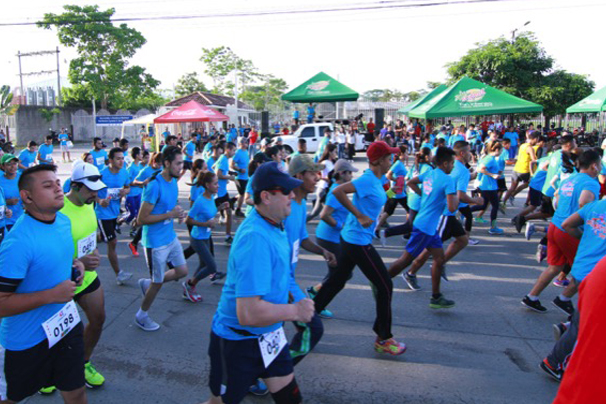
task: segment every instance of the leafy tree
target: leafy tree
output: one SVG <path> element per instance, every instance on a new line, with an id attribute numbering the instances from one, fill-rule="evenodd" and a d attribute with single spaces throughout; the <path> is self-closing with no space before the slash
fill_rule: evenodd
<path id="1" fill-rule="evenodd" d="M 565 108 L 590 94 L 596 85 L 585 76 L 566 72 L 562 70 L 554 69 L 554 59 L 546 53 L 532 33 L 526 32 L 520 35 L 512 42 L 502 37 L 483 44 L 479 44 L 459 60 L 448 65 L 449 82 L 452 83 L 465 76 L 472 78 L 517 96 L 543 105 L 545 114 L 548 118 L 555 115 L 565 113 Z"/>
<path id="2" fill-rule="evenodd" d="M 361 97 L 364 100 L 372 102 L 397 102 L 406 101 L 410 102 L 415 100 L 419 98 L 426 92 L 425 90 L 413 91 L 408 92 L 404 93 L 396 89 L 375 89 L 364 92 Z"/>
<path id="3" fill-rule="evenodd" d="M 42 109 L 41 108 L 40 113 L 43 119 L 48 123 L 50 123 L 56 115 L 58 115 L 62 112 L 58 108 L 54 108 L 50 110 L 46 109 Z"/>
<path id="4" fill-rule="evenodd" d="M 439 82 L 429 81 L 427 81 L 427 88 L 431 90 L 432 90 L 438 87 L 444 83 Z"/>
<path id="5" fill-rule="evenodd" d="M 178 81 L 176 88 L 175 88 L 177 96 L 184 96 L 192 93 L 198 91 L 207 92 L 208 90 L 202 81 L 201 81 L 197 72 L 191 72 L 183 75 Z"/>
<path id="6" fill-rule="evenodd" d="M 13 115 L 16 111 L 20 105 L 15 104 L 15 105 L 11 104 L 13 97 L 13 93 L 11 93 L 9 85 L 2 85 L 0 88 L 0 123 L 3 128 L 6 124 L 6 120 L 9 115 Z"/>
<path id="7" fill-rule="evenodd" d="M 257 68 L 253 65 L 252 61 L 240 58 L 229 47 L 221 46 L 216 48 L 203 48 L 201 60 L 206 66 L 204 73 L 211 77 L 213 84 L 212 92 L 232 96 L 235 94 L 235 86 L 233 78 L 228 77 L 232 72 L 236 71 L 238 76 L 239 87 L 243 88 L 260 78 Z"/>
<path id="8" fill-rule="evenodd" d="M 247 86 L 244 91 L 240 94 L 240 98 L 251 105 L 257 110 L 284 110 L 286 107 L 286 103 L 281 100 L 281 95 L 288 89 L 288 85 L 283 79 L 274 77 L 273 75 L 262 75 L 260 84 Z"/>
<path id="9" fill-rule="evenodd" d="M 96 6 L 65 5 L 63 14 L 47 13 L 37 25 L 45 29 L 57 28 L 59 41 L 62 45 L 76 49 L 78 56 L 70 62 L 68 77 L 72 84 L 85 86 L 90 95 L 101 102 L 101 108 L 107 108 L 114 96 L 119 92 L 118 98 L 130 97 L 131 100 L 152 95 L 159 82 L 155 79 L 140 66 L 129 66 L 129 59 L 147 42 L 141 33 L 125 24 L 114 26 L 110 19 L 115 12 L 114 7 L 101 12 Z"/>

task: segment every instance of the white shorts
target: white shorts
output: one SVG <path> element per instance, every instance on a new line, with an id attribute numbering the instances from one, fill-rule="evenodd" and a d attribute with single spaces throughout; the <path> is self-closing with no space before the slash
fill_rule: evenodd
<path id="1" fill-rule="evenodd" d="M 145 257 L 150 273 L 150 277 L 153 283 L 163 283 L 164 280 L 165 268 L 168 264 L 172 268 L 186 265 L 186 261 L 184 256 L 183 249 L 177 237 L 173 241 L 167 245 L 156 248 L 145 248 Z"/>
<path id="2" fill-rule="evenodd" d="M 60 145 L 60 151 L 63 152 L 69 152 L 70 150 L 68 145 Z"/>

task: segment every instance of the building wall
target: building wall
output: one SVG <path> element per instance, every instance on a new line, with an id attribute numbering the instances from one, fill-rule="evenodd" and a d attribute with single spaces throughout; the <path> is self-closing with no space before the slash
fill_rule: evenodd
<path id="1" fill-rule="evenodd" d="M 9 125 L 14 129 L 10 134 L 10 139 L 14 145 L 23 146 L 27 144 L 31 139 L 39 143 L 43 141 L 49 133 L 49 127 L 57 131 L 64 127 L 70 128 L 71 122 L 71 114 L 74 109 L 65 108 L 61 108 L 61 113 L 54 116 L 50 123 L 43 119 L 40 111 L 43 109 L 53 109 L 48 107 L 31 106 L 21 105 L 15 114 L 14 119 L 14 125 Z"/>

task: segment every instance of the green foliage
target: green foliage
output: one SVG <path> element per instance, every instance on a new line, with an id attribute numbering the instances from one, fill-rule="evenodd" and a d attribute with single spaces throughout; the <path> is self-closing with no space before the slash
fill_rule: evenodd
<path id="1" fill-rule="evenodd" d="M 54 108 L 50 110 L 46 109 L 42 109 L 41 108 L 40 113 L 43 119 L 48 123 L 49 123 L 53 120 L 54 116 L 60 114 L 61 112 L 58 108 Z"/>
<path id="2" fill-rule="evenodd" d="M 239 86 L 243 88 L 260 78 L 257 68 L 253 65 L 252 61 L 240 58 L 229 47 L 221 46 L 216 48 L 203 48 L 201 60 L 205 65 L 204 73 L 211 77 L 213 81 L 213 87 L 211 91 L 214 93 L 233 96 L 235 88 L 233 77 L 230 79 L 229 75 L 236 70 L 238 76 Z"/>
<path id="3" fill-rule="evenodd" d="M 448 65 L 449 83 L 452 84 L 464 76 L 467 76 L 514 95 L 543 105 L 545 115 L 550 116 L 565 113 L 565 108 L 590 94 L 596 85 L 585 76 L 566 72 L 562 70 L 554 70 L 554 59 L 548 55 L 531 33 L 525 32 L 518 36 L 513 43 L 502 37 L 483 44 L 479 44 L 459 60 Z"/>
<path id="4" fill-rule="evenodd" d="M 276 110 L 284 110 L 286 107 L 286 103 L 279 98 L 288 88 L 287 84 L 283 79 L 274 77 L 273 75 L 262 75 L 260 84 L 247 86 L 244 91 L 240 94 L 240 98 L 251 105 L 257 110 L 265 110 L 269 111 Z"/>
<path id="5" fill-rule="evenodd" d="M 11 104 L 13 97 L 13 93 L 11 93 L 10 88 L 8 85 L 2 85 L 0 88 L 0 115 L 10 114 L 9 113 L 9 112 L 11 108 Z"/>
<path id="6" fill-rule="evenodd" d="M 183 75 L 178 81 L 177 85 L 175 89 L 177 96 L 185 96 L 194 92 L 198 91 L 207 92 L 208 90 L 202 81 L 201 81 L 197 72 L 191 72 Z"/>
<path id="7" fill-rule="evenodd" d="M 431 90 L 432 90 L 438 87 L 444 83 L 439 82 L 429 81 L 427 81 L 427 88 Z"/>
<path id="8" fill-rule="evenodd" d="M 145 109 L 154 110 L 170 101 L 170 100 L 155 92 L 136 95 L 130 94 L 125 92 L 117 91 L 111 98 L 107 107 L 114 110 L 121 109 L 135 111 L 141 109 Z M 62 88 L 62 95 L 63 105 L 67 107 L 84 108 L 91 108 L 92 102 L 92 95 L 89 87 L 84 85 L 73 85 L 75 86 Z M 101 107 L 100 103 L 96 102 L 98 108 Z"/>
<path id="9" fill-rule="evenodd" d="M 411 102 L 416 100 L 426 93 L 426 90 L 412 91 L 405 93 L 395 89 L 375 89 L 364 92 L 361 97 L 364 101 L 375 102 Z"/>
<path id="10" fill-rule="evenodd" d="M 91 96 L 100 101 L 103 108 L 108 108 L 113 98 L 134 100 L 151 96 L 159 83 L 140 66 L 129 66 L 129 59 L 147 42 L 141 33 L 125 24 L 114 26 L 111 19 L 116 10 L 112 8 L 101 12 L 97 6 L 87 6 L 65 5 L 63 14 L 46 13 L 37 26 L 47 29 L 56 27 L 60 44 L 76 49 L 78 56 L 70 62 L 68 76 L 71 84 L 84 86 Z"/>

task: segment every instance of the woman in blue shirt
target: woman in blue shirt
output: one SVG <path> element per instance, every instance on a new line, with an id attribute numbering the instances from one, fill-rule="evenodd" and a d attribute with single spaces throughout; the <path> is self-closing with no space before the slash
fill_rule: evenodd
<path id="1" fill-rule="evenodd" d="M 488 153 L 478 164 L 478 172 L 482 175 L 478 177 L 480 182 L 479 188 L 484 202 L 482 205 L 476 205 L 470 208 L 472 212 L 480 211 L 484 211 L 490 202 L 491 208 L 491 227 L 488 234 L 503 234 L 503 230 L 497 227 L 497 219 L 499 207 L 498 186 L 497 181 L 500 177 L 502 173 L 498 159 L 501 153 L 502 147 L 501 143 L 496 140 L 485 145 Z"/>

